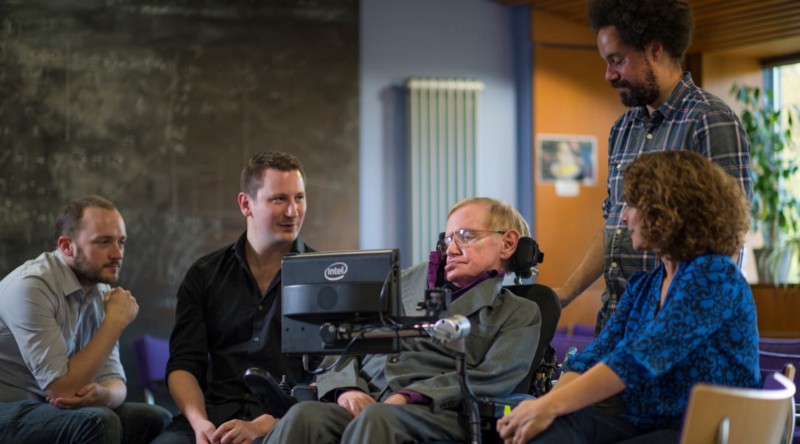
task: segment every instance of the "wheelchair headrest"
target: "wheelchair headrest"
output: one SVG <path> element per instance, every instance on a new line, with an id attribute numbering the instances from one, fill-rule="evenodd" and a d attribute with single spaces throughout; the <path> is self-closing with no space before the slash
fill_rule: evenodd
<path id="1" fill-rule="evenodd" d="M 510 260 L 510 271 L 516 274 L 519 278 L 526 279 L 531 277 L 536 266 L 543 261 L 544 255 L 536 241 L 530 237 L 521 237 L 518 242 L 517 248 Z"/>

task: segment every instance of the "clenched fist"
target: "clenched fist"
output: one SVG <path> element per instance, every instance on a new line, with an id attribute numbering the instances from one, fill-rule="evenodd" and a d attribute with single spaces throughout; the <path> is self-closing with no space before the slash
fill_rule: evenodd
<path id="1" fill-rule="evenodd" d="M 124 327 L 131 323 L 136 317 L 138 313 L 139 307 L 135 299 L 130 292 L 120 287 L 116 287 L 105 293 L 104 302 L 107 321 L 121 323 Z"/>

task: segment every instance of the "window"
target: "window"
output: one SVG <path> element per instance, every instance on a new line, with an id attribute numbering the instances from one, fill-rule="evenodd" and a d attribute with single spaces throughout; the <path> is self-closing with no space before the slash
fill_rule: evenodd
<path id="1" fill-rule="evenodd" d="M 765 69 L 765 85 L 770 86 L 774 93 L 774 102 L 776 107 L 781 107 L 785 109 L 794 108 L 794 119 L 800 119 L 800 82 L 800 61 L 795 60 L 790 63 L 780 64 Z M 795 121 L 793 125 L 793 149 L 786 155 L 793 156 L 796 161 L 800 163 L 800 121 Z M 800 173 L 794 175 L 787 180 L 787 189 L 800 199 Z M 792 261 L 789 273 L 789 282 L 797 282 L 800 278 L 800 261 Z"/>
<path id="2" fill-rule="evenodd" d="M 800 61 L 795 63 L 780 65 L 768 69 L 769 77 L 768 82 L 772 84 L 775 97 L 776 106 L 788 108 L 797 107 L 794 109 L 800 109 Z M 800 199 L 800 174 L 797 174 L 789 180 L 789 189 L 793 190 L 796 196 Z M 793 134 L 794 148 L 793 154 L 800 162 L 800 130 L 795 130 Z M 795 122 L 795 128 L 800 128 L 800 122 Z M 800 118 L 796 113 L 795 118 Z"/>

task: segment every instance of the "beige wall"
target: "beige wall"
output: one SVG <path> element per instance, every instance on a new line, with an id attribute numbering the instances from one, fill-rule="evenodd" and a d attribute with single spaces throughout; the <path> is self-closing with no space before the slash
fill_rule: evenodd
<path id="1" fill-rule="evenodd" d="M 752 86 L 762 86 L 762 66 L 756 57 L 739 56 L 729 53 L 709 53 L 702 56 L 703 88 L 723 99 L 739 113 L 741 108 L 735 101 L 734 97 L 729 93 L 733 84 L 746 84 Z"/>
<path id="2" fill-rule="evenodd" d="M 542 183 L 534 172 L 534 205 L 536 238 L 545 254 L 545 260 L 541 266 L 538 282 L 554 287 L 561 285 L 578 263 L 593 235 L 602 226 L 601 204 L 606 195 L 605 183 L 607 176 L 607 138 L 610 127 L 625 110 L 617 94 L 604 80 L 605 64 L 597 53 L 594 34 L 588 29 L 538 11 L 532 11 L 533 69 L 533 128 L 535 137 L 544 134 L 555 134 L 593 136 L 597 139 L 597 183 L 593 186 L 580 186 L 578 195 L 573 197 L 558 196 L 554 185 Z M 705 89 L 722 98 L 736 108 L 729 91 L 733 82 L 761 85 L 761 67 L 756 57 L 740 56 L 729 52 L 702 55 L 702 79 L 698 79 Z M 570 325 L 574 323 L 594 324 L 603 286 L 602 279 L 563 311 L 559 325 Z M 537 167 L 538 146 L 534 146 L 534 162 Z"/>

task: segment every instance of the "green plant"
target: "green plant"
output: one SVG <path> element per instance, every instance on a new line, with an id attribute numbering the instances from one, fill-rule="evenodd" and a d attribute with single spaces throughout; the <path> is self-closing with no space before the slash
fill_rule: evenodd
<path id="1" fill-rule="evenodd" d="M 797 276 L 798 271 L 797 268 L 800 263 L 800 235 L 780 240 L 763 258 L 763 268 L 767 269 L 766 273 L 768 278 L 766 280 L 778 284 L 798 283 Z"/>
<path id="2" fill-rule="evenodd" d="M 746 132 L 750 140 L 751 156 L 751 169 L 753 185 L 753 206 L 752 211 L 754 227 L 761 230 L 764 240 L 764 248 L 770 251 L 764 257 L 764 264 L 774 272 L 778 263 L 788 255 L 792 260 L 800 254 L 800 203 L 792 191 L 786 186 L 788 179 L 798 173 L 798 163 L 793 154 L 792 134 L 795 127 L 797 111 L 787 108 L 782 109 L 772 106 L 773 99 L 770 91 L 763 91 L 757 87 L 734 85 L 730 91 L 744 106 L 741 117 Z"/>

